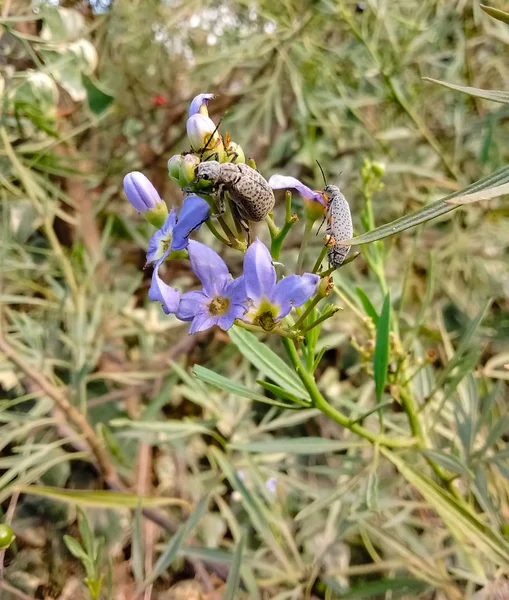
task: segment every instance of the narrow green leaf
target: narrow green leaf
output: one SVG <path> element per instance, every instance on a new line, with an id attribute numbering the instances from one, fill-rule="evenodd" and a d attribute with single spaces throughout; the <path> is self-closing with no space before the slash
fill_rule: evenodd
<path id="1" fill-rule="evenodd" d="M 493 445 L 507 432 L 509 431 L 509 415 L 505 415 L 496 421 L 490 429 L 486 437 L 485 442 L 482 449 L 479 452 L 480 457 Z"/>
<path id="2" fill-rule="evenodd" d="M 378 476 L 375 469 L 371 469 L 368 477 L 366 491 L 366 501 L 367 507 L 371 510 L 376 510 L 378 507 L 378 484 L 379 486 Z"/>
<path id="3" fill-rule="evenodd" d="M 220 389 L 236 395 L 238 397 L 260 402 L 267 404 L 285 408 L 295 409 L 295 406 L 282 402 L 268 398 L 249 389 L 249 388 L 238 382 L 218 374 L 211 370 L 196 364 L 193 368 L 194 375 L 200 380 Z M 303 402 L 299 398 L 299 403 Z"/>
<path id="4" fill-rule="evenodd" d="M 359 583 L 350 588 L 347 592 L 340 591 L 342 600 L 365 600 L 369 598 L 387 597 L 390 592 L 390 597 L 394 599 L 405 597 L 418 597 L 429 587 L 426 583 L 407 576 L 402 575 L 391 578 L 383 577 L 376 581 Z M 324 578 L 327 584 L 328 579 Z"/>
<path id="5" fill-rule="evenodd" d="M 469 194 L 457 196 L 448 200 L 447 203 L 453 205 L 466 205 L 485 200 L 489 200 L 498 197 L 509 194 L 509 183 L 508 183 L 477 192 Z"/>
<path id="6" fill-rule="evenodd" d="M 112 103 L 114 99 L 114 97 L 102 91 L 94 81 L 84 73 L 81 74 L 83 87 L 86 89 L 88 105 L 93 114 L 98 115 L 105 111 Z"/>
<path id="7" fill-rule="evenodd" d="M 135 510 L 132 528 L 131 559 L 132 568 L 136 584 L 140 587 L 144 579 L 144 546 L 142 522 L 142 506 L 140 502 Z"/>
<path id="8" fill-rule="evenodd" d="M 160 556 L 151 572 L 148 576 L 143 585 L 145 587 L 156 580 L 173 562 L 177 556 L 180 549 L 185 540 L 190 534 L 196 526 L 203 513 L 207 506 L 209 500 L 208 496 L 204 496 L 199 502 L 194 510 L 185 523 L 181 526 L 170 540 L 166 547 Z"/>
<path id="9" fill-rule="evenodd" d="M 375 326 L 377 326 L 379 319 L 379 315 L 366 294 L 360 287 L 356 287 L 356 292 L 360 300 L 367 315 L 372 319 Z"/>
<path id="10" fill-rule="evenodd" d="M 303 401 L 300 398 L 277 385 L 267 382 L 263 380 L 257 380 L 258 384 L 268 391 L 271 392 L 279 398 L 291 401 L 294 404 L 290 404 L 284 405 L 290 408 L 297 409 L 300 407 L 310 408 L 311 404 Z"/>
<path id="11" fill-rule="evenodd" d="M 303 385 L 295 372 L 276 354 L 266 345 L 260 342 L 255 335 L 234 325 L 228 332 L 230 337 L 239 350 L 256 368 L 267 376 L 284 389 L 285 389 L 304 400 L 309 402 L 309 396 Z"/>
<path id="12" fill-rule="evenodd" d="M 76 539 L 68 535 L 64 535 L 63 537 L 65 545 L 71 554 L 76 558 L 85 563 L 89 558 L 85 551 Z"/>
<path id="13" fill-rule="evenodd" d="M 64 489 L 49 487 L 37 486 L 15 486 L 15 489 L 21 493 L 45 497 L 51 499 L 69 504 L 74 504 L 80 506 L 86 506 L 104 508 L 136 508 L 140 502 L 143 507 L 151 507 L 176 505 L 188 507 L 190 503 L 179 498 L 157 497 L 143 497 L 133 494 L 128 494 L 106 490 L 86 490 Z"/>
<path id="14" fill-rule="evenodd" d="M 485 189 L 497 187 L 509 182 L 509 166 L 506 166 L 493 174 L 483 178 L 463 189 L 447 196 L 418 210 L 413 213 L 405 215 L 391 222 L 376 228 L 368 232 L 349 240 L 342 240 L 340 244 L 347 245 L 357 245 L 364 244 L 383 239 L 390 236 L 421 224 L 447 213 L 458 207 L 449 203 L 448 200 L 458 196 L 476 193 Z"/>
<path id="15" fill-rule="evenodd" d="M 492 101 L 505 104 L 509 104 L 509 92 L 493 90 L 488 90 L 467 86 L 462 86 L 431 78 L 423 77 L 423 80 L 438 84 L 444 87 L 473 96 Z"/>
<path id="16" fill-rule="evenodd" d="M 245 532 L 241 537 L 237 545 L 227 579 L 225 591 L 223 596 L 223 600 L 235 600 L 237 597 L 237 593 L 240 583 L 240 574 L 246 539 Z"/>
<path id="17" fill-rule="evenodd" d="M 128 431 L 137 432 L 146 432 L 156 434 L 165 434 L 173 438 L 179 439 L 198 434 L 212 435 L 214 438 L 217 434 L 207 425 L 211 425 L 210 421 L 205 423 L 189 420 L 179 420 L 143 421 L 137 421 L 121 418 L 119 419 L 114 419 L 108 423 L 113 427 L 126 427 Z"/>
<path id="18" fill-rule="evenodd" d="M 494 18 L 507 24 L 509 24 L 509 13 L 506 12 L 499 9 L 484 5 L 480 4 L 480 8 L 490 16 Z"/>
<path id="19" fill-rule="evenodd" d="M 389 345 L 390 325 L 391 313 L 390 296 L 389 292 L 385 297 L 377 328 L 377 335 L 375 349 L 373 357 L 373 364 L 377 404 L 381 401 L 385 386 L 389 359 Z"/>
<path id="20" fill-rule="evenodd" d="M 472 338 L 482 322 L 491 304 L 491 299 L 489 299 L 481 309 L 478 314 L 474 317 L 462 335 L 456 351 L 447 364 L 444 370 L 438 378 L 431 396 L 435 394 L 437 390 L 441 388 L 446 380 L 455 368 L 459 366 L 465 353 L 471 349 Z M 462 377 L 469 371 L 465 370 L 465 372 L 458 375 Z"/>
<path id="21" fill-rule="evenodd" d="M 92 556 L 94 555 L 95 541 L 95 537 L 90 525 L 89 521 L 85 513 L 79 506 L 77 510 L 78 518 L 78 526 L 81 538 L 87 555 Z"/>
<path id="22" fill-rule="evenodd" d="M 249 517 L 249 522 L 270 549 L 281 565 L 289 572 L 293 571 L 291 564 L 280 546 L 269 523 L 269 519 L 272 515 L 255 491 L 248 488 L 241 479 L 227 456 L 216 447 L 210 448 L 211 460 L 217 461 L 221 472 L 225 475 L 232 487 L 239 492 L 243 506 Z"/>
<path id="23" fill-rule="evenodd" d="M 422 453 L 434 462 L 455 474 L 461 475 L 469 477 L 470 475 L 468 468 L 459 461 L 456 457 L 439 450 L 423 450 Z"/>
<path id="24" fill-rule="evenodd" d="M 325 453 L 344 450 L 352 447 L 357 444 L 349 442 L 330 440 L 318 437 L 290 438 L 281 437 L 261 441 L 257 441 L 229 444 L 228 447 L 243 452 L 266 453 L 286 453 L 308 455 Z"/>
<path id="25" fill-rule="evenodd" d="M 416 488 L 433 508 L 438 513 L 453 536 L 463 543 L 467 542 L 479 552 L 486 560 L 490 560 L 497 565 L 509 565 L 509 543 L 499 534 L 494 530 L 486 525 L 478 516 L 463 506 L 451 495 L 438 486 L 434 481 L 416 471 L 398 456 L 382 447 L 380 450 L 396 467 L 406 480 Z"/>
<path id="26" fill-rule="evenodd" d="M 383 409 L 392 406 L 393 402 L 392 399 L 385 402 L 378 404 L 354 419 L 350 419 L 350 425 L 355 424 L 361 422 L 366 418 L 375 412 L 381 411 Z"/>

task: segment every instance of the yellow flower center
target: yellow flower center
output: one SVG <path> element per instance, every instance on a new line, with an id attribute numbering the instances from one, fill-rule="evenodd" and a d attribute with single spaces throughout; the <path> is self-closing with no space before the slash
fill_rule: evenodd
<path id="1" fill-rule="evenodd" d="M 230 300 L 225 297 L 217 296 L 211 300 L 208 306 L 210 314 L 214 316 L 218 316 L 222 315 L 227 312 L 230 305 Z"/>
<path id="2" fill-rule="evenodd" d="M 263 313 L 258 313 L 254 321 L 258 325 L 265 331 L 269 331 L 273 330 L 276 325 L 274 318 L 271 312 L 268 311 Z"/>

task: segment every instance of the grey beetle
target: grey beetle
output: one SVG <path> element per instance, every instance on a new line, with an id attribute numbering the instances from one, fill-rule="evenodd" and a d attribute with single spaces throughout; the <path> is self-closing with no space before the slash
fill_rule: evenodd
<path id="1" fill-rule="evenodd" d="M 275 206 L 274 194 L 268 183 L 258 171 L 243 163 L 220 163 L 216 161 L 204 161 L 197 166 L 195 180 L 203 179 L 212 182 L 215 188 L 219 193 L 220 205 L 219 210 L 221 215 L 225 210 L 224 191 L 228 192 L 233 202 L 233 209 L 243 226 L 247 229 L 249 221 L 258 222 L 263 220 Z"/>
<path id="2" fill-rule="evenodd" d="M 349 239 L 353 236 L 353 227 L 349 205 L 344 196 L 336 185 L 326 185 L 324 191 L 328 194 L 329 198 L 327 213 L 327 226 L 326 230 L 328 238 L 327 243 L 329 247 L 327 255 L 330 265 L 335 268 L 341 266 L 350 250 L 350 246 L 342 246 L 337 243 L 342 240 Z"/>
<path id="3" fill-rule="evenodd" d="M 343 246 L 336 243 L 342 240 L 349 239 L 353 236 L 353 226 L 349 204 L 337 186 L 327 184 L 323 170 L 318 160 L 317 163 L 322 173 L 325 185 L 324 190 L 328 197 L 327 211 L 326 216 L 327 223 L 326 232 L 326 242 L 329 247 L 327 255 L 330 265 L 335 268 L 339 267 L 344 261 L 350 250 L 350 246 Z"/>

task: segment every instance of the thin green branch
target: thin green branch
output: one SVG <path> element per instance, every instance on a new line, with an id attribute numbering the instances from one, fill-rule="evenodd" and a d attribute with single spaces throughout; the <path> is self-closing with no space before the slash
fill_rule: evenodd
<path id="1" fill-rule="evenodd" d="M 397 438 L 391 438 L 384 435 L 378 435 L 372 432 L 358 424 L 351 421 L 348 417 L 332 406 L 327 402 L 319 390 L 313 376 L 304 368 L 298 355 L 297 350 L 293 341 L 287 339 L 283 339 L 283 343 L 293 366 L 307 390 L 312 401 L 313 406 L 331 418 L 339 424 L 374 444 L 378 444 L 390 448 L 406 448 L 415 446 L 415 440 L 412 438 L 405 439 Z"/>

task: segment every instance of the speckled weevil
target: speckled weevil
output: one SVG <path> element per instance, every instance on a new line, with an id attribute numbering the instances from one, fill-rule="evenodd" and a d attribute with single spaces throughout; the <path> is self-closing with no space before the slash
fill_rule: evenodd
<path id="1" fill-rule="evenodd" d="M 263 220 L 275 206 L 275 199 L 273 191 L 260 173 L 245 163 L 235 163 L 231 162 L 221 163 L 216 160 L 200 162 L 196 168 L 195 181 L 202 180 L 210 181 L 213 185 L 213 191 L 218 192 L 220 201 L 219 214 L 223 214 L 225 210 L 225 192 L 228 192 L 233 202 L 232 209 L 243 227 L 247 230 L 249 221 L 258 222 Z M 214 132 L 203 149 L 202 154 L 214 134 Z"/>
<path id="2" fill-rule="evenodd" d="M 342 240 L 349 239 L 353 236 L 353 226 L 351 216 L 350 208 L 348 203 L 338 187 L 334 185 L 328 185 L 321 165 L 317 162 L 323 177 L 325 186 L 324 191 L 328 197 L 328 201 L 326 218 L 327 222 L 326 233 L 326 243 L 329 248 L 327 255 L 330 265 L 335 268 L 339 267 L 344 261 L 350 249 L 350 246 L 343 246 L 336 243 Z"/>

